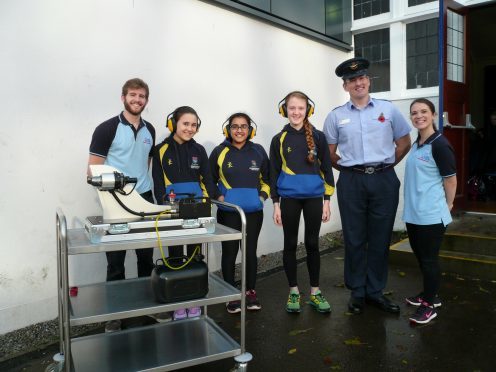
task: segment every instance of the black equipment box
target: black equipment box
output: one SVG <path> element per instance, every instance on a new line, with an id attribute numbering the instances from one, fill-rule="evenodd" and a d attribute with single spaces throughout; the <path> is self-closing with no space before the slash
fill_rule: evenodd
<path id="1" fill-rule="evenodd" d="M 191 219 L 203 217 L 211 217 L 211 211 L 212 205 L 210 199 L 205 197 L 203 198 L 198 197 L 196 198 L 185 198 L 179 200 L 179 218 L 184 219 Z"/>
<path id="2" fill-rule="evenodd" d="M 156 301 L 162 303 L 170 303 L 183 301 L 205 297 L 208 292 L 208 268 L 205 262 L 199 258 L 195 257 L 188 265 L 181 269 L 175 270 L 171 269 L 164 264 L 162 258 L 156 261 L 162 261 L 162 264 L 156 266 L 153 270 L 151 276 L 151 283 L 154 296 Z M 184 264 L 186 257 L 168 259 L 169 264 L 174 267 Z"/>

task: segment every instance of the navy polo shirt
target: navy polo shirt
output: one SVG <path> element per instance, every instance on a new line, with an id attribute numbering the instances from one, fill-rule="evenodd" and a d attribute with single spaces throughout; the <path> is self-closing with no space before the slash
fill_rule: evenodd
<path id="1" fill-rule="evenodd" d="M 141 194 L 150 190 L 152 186 L 151 180 L 148 174 L 148 165 L 149 159 L 153 154 L 153 150 L 155 139 L 155 130 L 151 124 L 142 119 L 137 129 L 125 119 L 123 113 L 106 121 L 101 124 L 95 129 L 90 146 L 89 152 L 93 155 L 105 158 L 105 164 L 115 167 L 121 172 L 130 177 L 136 177 L 138 180 L 135 190 Z"/>
<path id="2" fill-rule="evenodd" d="M 443 182 L 443 178 L 456 175 L 456 163 L 454 151 L 447 139 L 438 132 L 436 132 L 428 138 L 423 145 L 418 145 L 418 140 L 414 143 L 406 161 L 404 191 L 404 208 L 403 219 L 405 222 L 419 225 L 427 225 L 443 223 L 445 226 L 451 222 L 452 218 L 447 204 Z"/>

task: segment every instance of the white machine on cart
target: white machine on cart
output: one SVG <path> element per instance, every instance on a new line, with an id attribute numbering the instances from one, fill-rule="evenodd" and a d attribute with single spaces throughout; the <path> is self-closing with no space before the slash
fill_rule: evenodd
<path id="1" fill-rule="evenodd" d="M 54 363 L 48 366 L 46 372 L 99 371 L 104 372 L 169 371 L 232 357 L 236 363 L 234 371 L 245 372 L 252 357 L 245 345 L 246 301 L 244 294 L 246 289 L 246 218 L 242 209 L 235 205 L 206 198 L 187 197 L 177 201 L 172 194 L 165 205 L 157 205 L 146 202 L 134 189 L 135 179 L 127 177 L 114 168 L 103 165 L 91 166 L 92 175 L 87 181 L 96 187 L 103 212 L 103 216 L 87 218 L 85 227 L 68 229 L 65 216 L 60 209 L 56 212 L 58 299 L 60 350 L 54 357 Z M 208 291 L 205 296 L 171 302 L 157 301 L 153 293 L 153 284 L 148 277 L 93 283 L 69 288 L 68 256 L 75 255 L 139 249 L 155 247 L 162 239 L 164 246 L 196 244 L 205 244 L 208 250 L 213 243 L 228 241 L 240 241 L 241 253 L 241 290 L 230 285 L 213 273 L 208 273 Z M 86 336 L 71 336 L 71 327 L 170 311 L 193 306 L 203 307 L 203 314 L 198 318 L 136 327 L 113 333 L 99 333 Z M 230 301 L 241 301 L 240 328 L 239 342 L 235 340 L 208 315 L 207 306 L 226 303 Z M 217 223 L 211 216 L 211 203 L 232 209 L 239 214 L 241 222 L 240 232 Z M 157 240 L 157 230 L 162 238 Z M 208 254 L 206 260 L 208 269 Z"/>
<path id="2" fill-rule="evenodd" d="M 103 210 L 103 216 L 89 216 L 85 222 L 85 228 L 92 243 L 109 242 L 115 241 L 156 238 L 158 233 L 161 237 L 214 233 L 216 218 L 211 217 L 211 203 L 205 199 L 194 198 L 190 195 L 177 201 L 174 193 L 168 194 L 169 199 L 162 205 L 153 204 L 142 198 L 134 188 L 137 180 L 120 173 L 118 169 L 108 165 L 90 165 L 92 177 L 88 177 L 88 183 L 96 187 L 99 200 Z"/>

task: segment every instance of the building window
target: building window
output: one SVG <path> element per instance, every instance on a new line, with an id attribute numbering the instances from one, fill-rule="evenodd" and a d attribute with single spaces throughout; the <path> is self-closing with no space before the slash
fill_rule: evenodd
<path id="1" fill-rule="evenodd" d="M 427 3 L 437 1 L 439 0 L 408 0 L 408 6 L 410 7 Z"/>
<path id="2" fill-rule="evenodd" d="M 446 58 L 447 66 L 447 79 L 456 82 L 464 82 L 464 17 L 448 9 L 447 12 L 447 60 Z"/>
<path id="3" fill-rule="evenodd" d="M 369 60 L 371 64 L 369 68 L 369 75 L 371 82 L 370 92 L 375 92 L 390 91 L 390 41 L 389 28 L 354 35 L 355 49 L 355 56 L 360 56 Z"/>
<path id="4" fill-rule="evenodd" d="M 228 7 L 236 11 L 254 16 L 272 23 L 308 36 L 312 37 L 343 49 L 350 50 L 351 40 L 351 17 L 352 7 L 351 2 L 340 0 L 307 0 L 303 1 L 299 0 L 210 0 L 224 7 Z"/>
<path id="5" fill-rule="evenodd" d="M 354 20 L 365 18 L 380 14 L 389 12 L 389 0 L 354 0 L 353 4 L 353 8 Z"/>
<path id="6" fill-rule="evenodd" d="M 423 88 L 435 86 L 439 86 L 438 65 L 438 19 L 434 18 L 428 20 L 407 24 L 406 29 L 407 53 L 407 89 Z"/>

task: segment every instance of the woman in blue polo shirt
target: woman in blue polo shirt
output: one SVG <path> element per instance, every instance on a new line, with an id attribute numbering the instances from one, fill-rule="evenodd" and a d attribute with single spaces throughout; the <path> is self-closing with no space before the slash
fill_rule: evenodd
<path id="1" fill-rule="evenodd" d="M 452 208 L 457 186 L 456 173 L 456 165 L 454 151 L 448 141 L 436 128 L 434 121 L 436 115 L 433 103 L 425 98 L 420 98 L 413 101 L 410 106 L 410 117 L 413 125 L 418 131 L 417 139 L 413 145 L 406 162 L 404 189 L 404 209 L 403 220 L 405 221 L 411 247 L 418 261 L 423 277 L 423 291 L 417 295 L 405 299 L 408 304 L 418 307 L 417 311 L 409 318 L 411 322 L 423 324 L 427 323 L 437 316 L 436 308 L 442 305 L 437 295 L 440 285 L 440 270 L 438 257 L 440 248 L 447 225 L 452 221 L 450 212 Z"/>
<path id="2" fill-rule="evenodd" d="M 225 140 L 213 150 L 209 158 L 214 182 L 218 185 L 220 195 L 218 200 L 238 205 L 243 209 L 246 217 L 246 306 L 248 310 L 260 310 L 261 306 L 255 290 L 257 267 L 257 244 L 263 221 L 263 203 L 269 196 L 269 161 L 266 153 L 262 146 L 251 141 L 256 133 L 256 125 L 246 113 L 233 113 L 223 125 Z M 235 263 L 239 248 L 239 241 L 227 241 L 222 243 L 222 256 L 221 263 L 224 280 L 234 286 L 235 268 Z M 217 219 L 219 223 L 238 230 L 242 228 L 239 214 L 231 209 L 224 209 L 220 206 L 217 211 Z M 227 304 L 226 308 L 229 313 L 237 313 L 241 312 L 240 301 L 232 301 Z"/>
<path id="3" fill-rule="evenodd" d="M 271 196 L 274 206 L 273 220 L 276 225 L 282 226 L 284 235 L 283 264 L 290 288 L 286 309 L 290 313 L 300 313 L 300 294 L 297 281 L 297 269 L 296 252 L 300 219 L 302 212 L 305 224 L 305 235 L 304 240 L 307 255 L 306 259 L 310 280 L 310 303 L 318 312 L 329 313 L 331 309 L 329 304 L 322 294 L 319 287 L 320 267 L 319 234 L 321 223 L 330 220 L 330 198 L 334 191 L 334 181 L 329 150 L 324 133 L 316 129 L 307 119 L 313 114 L 314 107 L 313 102 L 304 93 L 296 91 L 288 94 L 279 104 L 279 111 L 282 116 L 289 119 L 289 123 L 272 140 L 270 148 L 270 164 Z"/>

